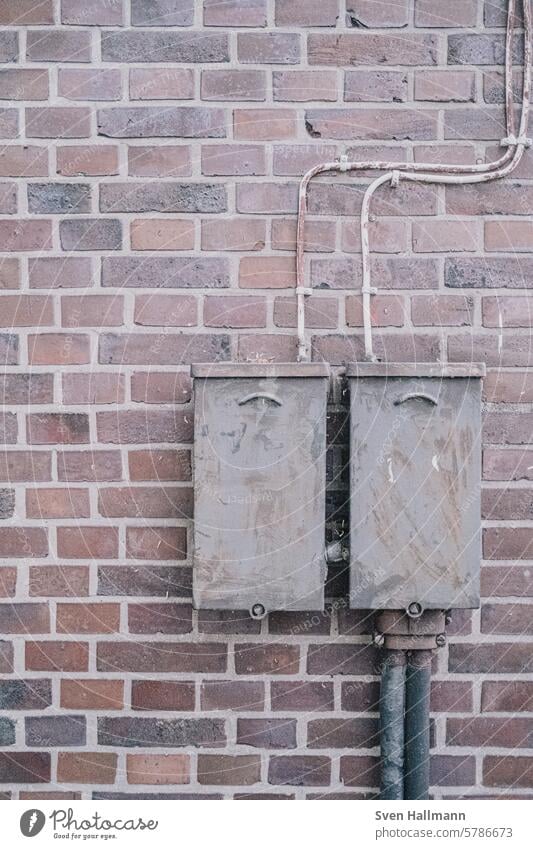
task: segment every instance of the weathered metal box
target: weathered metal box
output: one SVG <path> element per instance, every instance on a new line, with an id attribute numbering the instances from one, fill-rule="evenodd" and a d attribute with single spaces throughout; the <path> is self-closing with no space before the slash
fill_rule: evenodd
<path id="1" fill-rule="evenodd" d="M 354 608 L 385 609 L 407 609 L 412 604 L 425 608 L 471 608 L 479 605 L 481 452 L 481 378 L 484 373 L 484 365 L 426 365 L 361 363 L 349 365 L 347 372 L 351 395 L 351 439 L 350 605 Z"/>
<path id="2" fill-rule="evenodd" d="M 196 608 L 247 609 L 259 615 L 272 610 L 322 609 L 325 575 L 325 505 L 326 417 L 329 368 L 324 364 L 245 364 L 200 364 L 192 367 L 195 397 L 195 431 L 193 464 L 195 505 L 193 591 Z"/>

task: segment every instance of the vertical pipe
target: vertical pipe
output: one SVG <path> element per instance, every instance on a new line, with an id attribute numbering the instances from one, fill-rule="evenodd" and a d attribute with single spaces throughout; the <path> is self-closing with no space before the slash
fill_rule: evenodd
<path id="1" fill-rule="evenodd" d="M 405 744 L 404 787 L 405 799 L 414 800 L 428 799 L 430 775 L 429 769 L 430 725 L 429 717 L 432 651 L 418 650 L 410 653 L 406 671 L 405 714 Z"/>
<path id="2" fill-rule="evenodd" d="M 382 671 L 380 695 L 380 731 L 381 765 L 380 798 L 390 800 L 403 800 L 404 725 L 405 677 L 405 653 L 401 651 L 385 650 L 382 665 Z"/>

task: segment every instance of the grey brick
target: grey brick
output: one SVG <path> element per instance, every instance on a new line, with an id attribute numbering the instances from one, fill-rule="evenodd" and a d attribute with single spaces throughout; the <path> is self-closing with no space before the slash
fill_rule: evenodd
<path id="1" fill-rule="evenodd" d="M 156 288 L 224 288 L 229 287 L 229 267 L 227 258 L 175 257 L 145 256 L 147 257 L 104 257 L 102 261 L 102 286 L 107 287 Z"/>
<path id="2" fill-rule="evenodd" d="M 48 679 L 5 679 L 0 682 L 0 710 L 15 710 L 19 709 L 28 710 L 43 709 L 47 707 L 51 704 L 51 681 Z"/>
<path id="3" fill-rule="evenodd" d="M 203 718 L 199 719 L 169 719 L 126 717 L 101 717 L 98 721 L 98 745 L 129 747 L 181 747 L 185 746 L 204 747 L 219 747 L 225 744 L 224 720 Z"/>
<path id="4" fill-rule="evenodd" d="M 60 29 L 54 30 L 28 30 L 27 36 L 26 58 L 33 62 L 91 62 L 91 35 L 89 31 Z"/>
<path id="5" fill-rule="evenodd" d="M 117 566 L 109 565 L 98 568 L 98 596 L 120 596 L 124 595 L 135 597 L 143 596 L 152 597 L 182 597 L 190 595 L 192 584 L 192 577 L 190 567 L 140 565 L 130 566 L 121 565 Z"/>
<path id="6" fill-rule="evenodd" d="M 226 33 L 186 32 L 154 32 L 127 31 L 123 32 L 102 32 L 102 57 L 104 61 L 124 62 L 193 63 L 224 62 L 229 61 L 228 37 Z"/>
<path id="7" fill-rule="evenodd" d="M 19 50 L 18 45 L 18 33 L 14 31 L 6 31 L 0 32 L 0 62 L 6 63 L 17 62 Z"/>
<path id="8" fill-rule="evenodd" d="M 91 209 L 91 188 L 89 184 L 75 183 L 37 183 L 28 185 L 27 191 L 28 195 L 28 208 L 30 213 L 49 214 L 71 214 L 88 213 Z"/>
<path id="9" fill-rule="evenodd" d="M 98 111 L 98 135 L 117 138 L 139 138 L 162 137 L 191 138 L 218 138 L 227 136 L 226 128 L 227 120 L 226 111 L 220 108 L 184 106 L 174 107 L 153 107 L 145 106 L 102 109 Z"/>
<path id="10" fill-rule="evenodd" d="M 184 334 L 145 334 L 136 332 L 131 334 L 104 334 L 100 335 L 99 354 L 99 363 L 104 364 L 137 364 L 166 365 L 189 364 L 196 362 L 204 362 L 225 361 L 229 359 L 230 337 L 225 334 L 200 335 Z"/>
<path id="11" fill-rule="evenodd" d="M 276 748 L 288 749 L 295 748 L 297 744 L 296 737 L 296 719 L 240 718 L 237 721 L 237 744 L 267 749 Z"/>
<path id="12" fill-rule="evenodd" d="M 131 21 L 134 26 L 189 26 L 193 24 L 194 16 L 194 0 L 131 0 Z"/>
<path id="13" fill-rule="evenodd" d="M 84 717 L 79 715 L 65 715 L 56 716 L 27 717 L 25 721 L 25 737 L 26 745 L 35 747 L 68 746 L 83 746 L 86 741 L 86 721 Z"/>
<path id="14" fill-rule="evenodd" d="M 102 212 L 191 212 L 212 213 L 227 211 L 226 189 L 222 184 L 161 182 L 151 181 L 150 182 L 112 183 L 102 184 L 100 188 L 100 207 Z"/>
<path id="15" fill-rule="evenodd" d="M 0 489 L 0 519 L 6 519 L 12 517 L 14 513 L 15 503 L 15 495 L 14 490 L 8 489 Z"/>
<path id="16" fill-rule="evenodd" d="M 95 219 L 64 220 L 60 222 L 60 239 L 62 249 L 66 251 L 107 250 L 120 250 L 122 246 L 122 223 L 116 219 Z"/>
<path id="17" fill-rule="evenodd" d="M 481 260 L 477 258 L 450 258 L 445 261 L 445 286 L 452 288 L 527 288 L 533 276 L 533 257 L 522 256 L 485 257 Z"/>
<path id="18" fill-rule="evenodd" d="M 13 745 L 15 742 L 15 724 L 14 720 L 4 717 L 0 717 L 0 745 L 5 746 Z"/>
<path id="19" fill-rule="evenodd" d="M 505 60 L 505 34 L 471 34 L 457 34 L 448 36 L 448 64 L 495 65 L 502 65 Z M 513 63 L 519 63 L 523 61 L 523 51 L 521 40 L 517 37 L 514 42 L 513 49 Z"/>

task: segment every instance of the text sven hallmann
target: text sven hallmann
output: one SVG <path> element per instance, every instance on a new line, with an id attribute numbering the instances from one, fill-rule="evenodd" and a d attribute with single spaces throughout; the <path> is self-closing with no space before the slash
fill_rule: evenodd
<path id="1" fill-rule="evenodd" d="M 439 812 L 426 809 L 422 810 L 408 810 L 406 813 L 402 812 L 395 812 L 375 811 L 375 820 L 388 820 L 401 821 L 405 820 L 430 821 L 466 821 L 466 814 L 463 812 Z"/>

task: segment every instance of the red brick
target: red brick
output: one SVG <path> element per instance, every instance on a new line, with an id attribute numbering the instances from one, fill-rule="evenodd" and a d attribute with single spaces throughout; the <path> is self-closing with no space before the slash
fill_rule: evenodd
<path id="1" fill-rule="evenodd" d="M 141 146 L 128 147 L 128 172 L 131 176 L 144 177 L 163 177 L 170 176 L 181 177 L 188 176 L 192 173 L 191 158 L 191 148 L 186 145 L 166 145 L 161 147 Z"/>
<path id="2" fill-rule="evenodd" d="M 281 64 L 298 64 L 300 57 L 300 36 L 296 33 L 274 32 L 266 33 L 239 33 L 237 37 L 238 61 L 242 63 Z"/>
<path id="3" fill-rule="evenodd" d="M 132 682 L 132 705 L 133 710 L 182 711 L 193 711 L 195 706 L 195 687 L 194 683 L 179 681 L 139 680 Z"/>
<path id="4" fill-rule="evenodd" d="M 52 246 L 51 222 L 49 220 L 30 219 L 26 220 L 0 220 L 0 239 L 3 250 L 7 252 L 22 251 L 31 251 L 50 250 Z"/>
<path id="5" fill-rule="evenodd" d="M 61 20 L 63 24 L 80 25 L 89 25 L 106 26 L 121 25 L 123 22 L 123 0 L 92 0 L 89 4 L 84 0 L 62 0 L 61 15 Z"/>
<path id="6" fill-rule="evenodd" d="M 297 118 L 295 110 L 275 108 L 276 109 L 234 109 L 234 138 L 240 140 L 261 140 L 261 141 L 290 139 L 295 137 L 297 132 Z"/>
<path id="7" fill-rule="evenodd" d="M 507 444 L 529 444 L 533 425 L 533 417 L 527 413 L 522 414 L 517 411 L 516 413 L 508 413 L 490 412 L 485 415 L 483 431 L 484 441 L 488 443 Z"/>
<path id="8" fill-rule="evenodd" d="M 270 757 L 268 779 L 269 784 L 275 784 L 301 786 L 328 786 L 331 778 L 331 763 L 330 758 L 324 756 L 310 755 L 276 755 Z"/>
<path id="9" fill-rule="evenodd" d="M 26 374 L 7 374 L 0 377 L 0 400 L 4 405 L 17 404 L 23 404 L 27 405 L 52 403 L 54 394 L 53 389 L 53 374 Z M 36 460 L 40 459 L 38 454 Z M 20 457 L 24 456 L 21 452 Z"/>
<path id="10" fill-rule="evenodd" d="M 89 595 L 89 570 L 87 566 L 31 566 L 29 572 L 29 595 L 35 597 L 82 597 Z"/>
<path id="11" fill-rule="evenodd" d="M 168 68 L 135 68 L 130 70 L 129 79 L 129 92 L 131 100 L 155 100 L 160 99 L 185 100 L 194 98 L 194 73 L 191 69 L 166 67 Z"/>
<path id="12" fill-rule="evenodd" d="M 442 71 L 430 71 L 426 70 L 415 72 L 414 91 L 415 100 L 439 102 L 467 102 L 475 100 L 475 72 L 450 70 Z"/>
<path id="13" fill-rule="evenodd" d="M 8 674 L 13 672 L 13 643 L 9 641 L 3 640 L 0 643 L 0 672 Z"/>
<path id="14" fill-rule="evenodd" d="M 217 755 L 199 754 L 198 759 L 198 780 L 200 784 L 215 785 L 229 785 L 236 786 L 251 785 L 260 781 L 261 765 L 260 755 Z"/>
<path id="15" fill-rule="evenodd" d="M 435 755 L 431 758 L 430 765 L 430 784 L 441 786 L 469 786 L 475 784 L 475 758 L 472 756 L 466 756 L 456 757 L 449 755 Z"/>
<path id="16" fill-rule="evenodd" d="M 531 609 L 528 605 L 520 604 L 487 604 L 482 607 L 481 624 L 481 629 L 482 633 L 507 634 L 523 636 L 533 634 L 533 625 L 531 615 Z"/>
<path id="17" fill-rule="evenodd" d="M 471 712 L 473 707 L 472 684 L 466 681 L 442 680 L 433 680 L 431 688 L 431 710 L 435 712 L 451 713 L 456 712 L 462 713 L 467 712 Z"/>
<path id="18" fill-rule="evenodd" d="M 124 401 L 124 375 L 112 373 L 85 373 L 83 374 L 63 374 L 62 381 L 63 402 L 69 404 L 116 404 Z"/>
<path id="19" fill-rule="evenodd" d="M 413 297 L 411 301 L 411 311 L 412 321 L 415 326 L 472 326 L 474 317 L 474 298 L 460 295 L 451 295 L 433 294 L 431 295 L 418 295 Z"/>
<path id="20" fill-rule="evenodd" d="M 0 5 L 0 24 L 9 25 L 50 24 L 54 23 L 54 7 L 53 0 L 14 0 L 1 0 Z"/>
<path id="21" fill-rule="evenodd" d="M 210 176 L 249 176 L 262 175 L 266 173 L 265 147 L 261 145 L 231 145 L 202 145 L 201 160 L 202 174 Z"/>
<path id="22" fill-rule="evenodd" d="M 243 27 L 261 27 L 266 25 L 266 0 L 227 0 L 222 4 L 217 0 L 204 0 L 203 20 L 204 26 Z"/>
<path id="23" fill-rule="evenodd" d="M 124 706 L 124 682 L 120 680 L 104 679 L 78 679 L 68 678 L 61 681 L 60 704 L 62 708 L 78 710 L 121 710 Z"/>
<path id="24" fill-rule="evenodd" d="M 128 754 L 126 758 L 126 768 L 127 780 L 129 784 L 154 785 L 166 785 L 187 784 L 190 780 L 190 756 L 185 754 L 160 755 Z"/>
<path id="25" fill-rule="evenodd" d="M 437 37 L 429 34 L 395 34 L 356 32 L 358 33 L 326 34 L 309 34 L 308 39 L 308 60 L 310 65 L 319 65 L 348 66 L 353 64 L 362 65 L 433 65 L 437 64 Z M 380 8 L 378 17 L 382 17 L 382 9 Z"/>
<path id="26" fill-rule="evenodd" d="M 486 674 L 513 673 L 525 674 L 530 673 L 533 666 L 533 660 L 530 650 L 530 646 L 526 643 L 483 643 L 479 645 L 463 643 L 450 646 L 449 663 L 450 672 L 465 673 L 479 673 Z"/>
<path id="27" fill-rule="evenodd" d="M 527 746 L 528 735 L 530 731 L 527 719 L 514 718 L 513 720 L 481 717 L 469 717 L 468 719 L 456 718 L 447 720 L 447 744 L 453 746 L 469 746 L 474 748 L 487 746 L 509 748 L 518 748 Z"/>
<path id="28" fill-rule="evenodd" d="M 231 219 L 209 219 L 201 221 L 201 246 L 202 250 L 216 251 L 220 250 L 227 251 L 256 251 L 261 250 L 265 247 L 266 233 L 265 221 L 257 219 L 249 219 L 238 216 Z"/>
<path id="29" fill-rule="evenodd" d="M 28 339 L 28 354 L 30 365 L 80 365 L 90 362 L 90 337 L 83 334 L 72 334 L 50 333 L 37 335 L 29 334 Z"/>
<path id="30" fill-rule="evenodd" d="M 235 649 L 235 666 L 237 674 L 298 674 L 300 650 L 298 646 L 278 643 L 271 643 L 266 645 L 256 644 L 236 644 Z"/>
<path id="31" fill-rule="evenodd" d="M 316 144 L 308 145 L 298 144 L 292 145 L 274 145 L 273 162 L 273 172 L 275 175 L 288 176 L 301 176 L 309 169 L 325 161 L 329 161 L 335 158 L 336 149 L 334 145 L 325 145 Z"/>
<path id="32" fill-rule="evenodd" d="M 524 756 L 507 756 L 489 755 L 484 758 L 483 763 L 483 781 L 484 785 L 489 787 L 516 788 L 524 787 L 529 788 L 533 785 L 533 758 Z"/>
<path id="33" fill-rule="evenodd" d="M 203 100 L 220 101 L 264 101 L 266 97 L 266 76 L 263 70 L 203 70 L 201 77 L 201 96 Z"/>
<path id="34" fill-rule="evenodd" d="M 482 304 L 483 318 L 483 325 L 486 327 L 531 327 L 531 321 L 530 314 L 533 307 L 533 300 L 527 297 L 509 296 L 491 297 L 483 298 Z"/>
<path id="35" fill-rule="evenodd" d="M 485 222 L 485 247 L 487 251 L 495 251 L 530 252 L 533 248 L 533 223 L 529 221 L 502 221 L 489 221 Z"/>
<path id="36" fill-rule="evenodd" d="M 119 326 L 123 323 L 124 298 L 119 295 L 85 295 L 83 296 L 70 296 L 61 298 L 61 323 L 63 327 L 75 328 L 82 327 Z"/>
<path id="37" fill-rule="evenodd" d="M 308 134 L 312 136 L 318 135 L 322 138 L 360 140 L 384 139 L 388 140 L 405 139 L 434 139 L 437 134 L 437 113 L 429 110 L 411 110 L 405 109 L 400 111 L 391 109 L 332 109 L 313 109 L 306 112 L 305 121 Z"/>
<path id="38" fill-rule="evenodd" d="M 188 605 L 164 602 L 155 602 L 153 603 L 130 604 L 128 610 L 128 622 L 130 634 L 183 634 L 192 632 L 192 608 Z"/>
<path id="39" fill-rule="evenodd" d="M 17 575 L 17 567 L 4 566 L 0 568 L 0 597 L 8 598 L 9 597 L 14 597 L 16 593 Z"/>
<path id="40" fill-rule="evenodd" d="M 44 452 L 16 451 L 11 451 L 0 454 L 0 480 L 12 482 L 29 481 L 47 481 L 51 479 L 51 455 Z"/>
<path id="41" fill-rule="evenodd" d="M 85 107 L 34 107 L 25 109 L 26 123 L 26 134 L 28 138 L 89 138 L 91 133 L 91 110 Z"/>
<path id="42" fill-rule="evenodd" d="M 93 604 L 87 603 L 80 604 L 62 603 L 57 604 L 56 627 L 57 633 L 74 634 L 88 634 L 113 633 L 119 631 L 120 625 L 120 608 L 118 604 L 98 602 Z"/>
<path id="43" fill-rule="evenodd" d="M 96 451 L 84 451 L 58 452 L 58 479 L 62 481 L 86 481 L 91 482 L 121 480 L 122 476 L 122 463 L 119 451 Z"/>
<path id="44" fill-rule="evenodd" d="M 276 0 L 275 9 L 275 22 L 277 26 L 317 27 L 326 26 L 335 26 L 338 16 L 338 5 L 337 0 Z"/>
<path id="45" fill-rule="evenodd" d="M 208 681 L 201 684 L 200 694 L 202 711 L 259 711 L 264 710 L 264 683 L 259 681 Z"/>
<path id="46" fill-rule="evenodd" d="M 97 423 L 98 437 L 101 442 L 133 444 L 191 442 L 192 432 L 192 423 L 190 414 L 174 411 L 161 410 L 155 411 L 146 410 L 138 412 L 134 410 L 127 410 L 111 413 L 97 413 Z"/>
<path id="47" fill-rule="evenodd" d="M 131 378 L 131 401 L 152 404 L 162 404 L 166 403 L 179 404 L 188 403 L 191 399 L 192 388 L 190 378 L 185 372 L 175 371 L 171 373 L 149 371 L 151 372 L 135 372 Z"/>
<path id="48" fill-rule="evenodd" d="M 533 576 L 530 570 L 526 566 L 522 567 L 518 566 L 507 566 L 497 567 L 492 565 L 481 568 L 481 591 L 482 597 L 488 598 L 495 597 L 533 597 Z"/>
<path id="49" fill-rule="evenodd" d="M 0 71 L 1 99 L 16 101 L 20 100 L 27 101 L 40 101 L 47 100 L 49 94 L 48 75 L 47 69 L 8 69 Z"/>
<path id="50" fill-rule="evenodd" d="M 264 298 L 241 296 L 213 296 L 205 298 L 203 316 L 205 327 L 230 327 L 234 328 L 257 327 L 266 327 L 266 302 Z"/>
<path id="51" fill-rule="evenodd" d="M 397 296 L 377 295 L 371 299 L 371 308 L 372 322 L 374 326 L 394 326 L 401 327 L 404 323 L 404 312 L 403 299 Z M 348 296 L 346 299 L 346 322 L 349 327 L 363 327 L 363 319 L 362 296 Z"/>
<path id="52" fill-rule="evenodd" d="M 333 71 L 285 70 L 287 71 L 274 71 L 273 76 L 273 97 L 275 101 L 297 102 L 318 101 L 336 101 L 338 93 L 337 84 L 337 74 Z"/>
<path id="53" fill-rule="evenodd" d="M 30 288 L 34 289 L 43 288 L 49 289 L 62 288 L 72 288 L 77 287 L 84 288 L 92 286 L 93 279 L 90 260 L 86 258 L 74 257 L 49 257 L 43 258 L 30 259 L 28 270 Z"/>
<path id="54" fill-rule="evenodd" d="M 110 176 L 118 174 L 119 169 L 118 156 L 118 148 L 110 145 L 78 145 L 64 147 L 58 146 L 56 151 L 57 161 L 57 173 L 66 176 Z"/>
<path id="55" fill-rule="evenodd" d="M 259 749 L 296 749 L 296 728 L 297 724 L 295 719 L 259 718 L 237 718 L 237 743 Z"/>
<path id="56" fill-rule="evenodd" d="M 58 527 L 57 534 L 58 553 L 60 557 L 77 559 L 110 558 L 116 558 L 118 554 L 118 529 L 110 527 L 96 527 L 81 526 L 77 527 Z"/>
<path id="57" fill-rule="evenodd" d="M 137 642 L 100 642 L 97 650 L 97 669 L 102 672 L 109 671 L 116 673 L 120 671 L 149 672 L 217 673 L 226 671 L 227 663 L 227 645 L 219 643 L 147 642 Z"/>
<path id="58" fill-rule="evenodd" d="M 306 223 L 304 238 L 304 251 L 319 252 L 332 252 L 335 248 L 335 221 L 309 220 Z M 271 233 L 271 242 L 273 250 L 295 251 L 296 233 L 296 221 L 292 219 L 278 219 L 272 220 Z"/>
<path id="59" fill-rule="evenodd" d="M 477 0 L 448 0 L 445 6 L 438 0 L 416 0 L 415 7 L 415 25 L 422 27 L 437 27 L 444 28 L 475 27 L 477 20 Z"/>
<path id="60" fill-rule="evenodd" d="M 190 451 L 167 448 L 153 451 L 130 451 L 128 458 L 131 481 L 147 481 L 151 480 L 164 481 L 183 480 L 187 481 L 191 479 L 191 458 Z"/>
<path id="61" fill-rule="evenodd" d="M 18 784 L 50 782 L 51 778 L 50 754 L 45 752 L 34 752 L 30 751 L 16 752 L 0 752 L 0 783 Z"/>
<path id="62" fill-rule="evenodd" d="M 131 527 L 126 529 L 126 553 L 128 558 L 155 560 L 159 561 L 168 560 L 185 560 L 187 555 L 187 539 L 186 528 L 180 527 Z"/>
<path id="63" fill-rule="evenodd" d="M 384 5 L 376 5 L 375 0 L 348 0 L 347 5 L 347 24 L 355 27 L 374 28 L 403 27 L 407 25 L 409 17 L 409 0 L 391 0 Z"/>
<path id="64" fill-rule="evenodd" d="M 131 249 L 144 251 L 149 250 L 190 250 L 194 249 L 195 233 L 195 222 L 189 219 L 174 219 L 170 220 L 156 219 L 136 219 L 131 222 Z"/>
<path id="65" fill-rule="evenodd" d="M 483 530 L 483 554 L 486 559 L 530 559 L 533 551 L 533 529 L 527 528 L 520 528 L 490 527 Z"/>
<path id="66" fill-rule="evenodd" d="M 134 321 L 136 325 L 151 326 L 165 326 L 188 327 L 197 325 L 197 302 L 195 296 L 171 295 L 154 294 L 140 295 L 135 297 L 135 306 Z"/>
<path id="67" fill-rule="evenodd" d="M 531 501 L 530 494 L 526 489 L 511 489 L 507 488 L 503 489 L 491 488 L 482 490 L 482 516 L 484 519 L 499 520 L 522 520 L 526 521 L 533 518 L 533 505 Z"/>
<path id="68" fill-rule="evenodd" d="M 12 257 L 0 257 L 0 290 L 10 290 L 19 288 L 20 282 L 20 264 L 18 258 Z M 31 259 L 29 262 L 31 266 Z"/>
<path id="69" fill-rule="evenodd" d="M 494 449 L 486 449 L 483 453 L 483 478 L 486 480 L 498 480 L 502 481 L 511 480 L 533 480 L 533 451 L 529 451 L 517 449 L 502 450 Z"/>
<path id="70" fill-rule="evenodd" d="M 0 631 L 4 634 L 11 634 L 48 633 L 50 630 L 50 624 L 49 611 L 46 604 L 34 603 L 4 603 L 0 605 Z"/>
<path id="71" fill-rule="evenodd" d="M 336 299 L 317 297 L 305 301 L 305 317 L 306 325 L 311 328 L 317 328 L 336 329 L 338 322 L 338 303 Z M 274 324 L 279 327 L 297 327 L 297 310 L 294 298 L 278 298 L 274 301 Z"/>
<path id="72" fill-rule="evenodd" d="M 45 326 L 54 324 L 53 313 L 53 303 L 51 299 L 44 296 L 16 295 L 2 295 L 0 302 L 2 309 L 2 315 L 0 321 L 0 326 L 5 327 Z"/>
<path id="73" fill-rule="evenodd" d="M 38 488 L 40 489 L 26 489 L 26 518 L 50 519 L 65 518 L 88 518 L 90 513 L 89 493 L 87 489 Z"/>
<path id="74" fill-rule="evenodd" d="M 373 748 L 379 744 L 378 735 L 378 724 L 376 718 L 364 718 L 348 719 L 344 717 L 340 719 L 334 718 L 323 718 L 309 721 L 308 726 L 307 744 L 309 748 L 335 748 Z"/>
<path id="75" fill-rule="evenodd" d="M 0 549 L 4 557 L 12 557 L 16 558 L 21 557 L 46 557 L 48 553 L 48 544 L 46 531 L 39 527 L 2 527 L 0 530 Z"/>
<path id="76" fill-rule="evenodd" d="M 299 680 L 301 681 L 276 681 L 271 683 L 271 702 L 273 711 L 302 711 L 306 712 L 319 711 L 328 711 L 333 710 L 334 704 L 333 684 L 329 682 Z"/>
<path id="77" fill-rule="evenodd" d="M 412 183 L 401 182 L 397 188 L 382 188 L 373 201 L 372 210 L 378 216 L 433 215 L 437 212 L 435 187 Z M 359 184 L 314 182 L 310 186 L 308 196 L 308 207 L 310 212 L 322 215 L 328 214 L 338 216 L 359 216 L 365 187 Z"/>
<path id="78" fill-rule="evenodd" d="M 57 777 L 59 782 L 94 785 L 105 784 L 113 784 L 116 776 L 117 762 L 117 754 L 112 752 L 93 752 L 82 751 L 78 752 L 58 752 Z"/>
<path id="79" fill-rule="evenodd" d="M 240 260 L 239 269 L 239 287 L 249 289 L 255 288 L 262 289 L 277 289 L 294 287 L 296 282 L 296 275 L 294 259 L 290 257 L 277 256 L 263 257 L 246 256 Z"/>
<path id="80" fill-rule="evenodd" d="M 413 248 L 415 252 L 450 252 L 473 251 L 478 249 L 480 240 L 477 222 L 473 221 L 460 221 L 456 220 L 450 221 L 431 221 L 413 222 Z"/>
<path id="81" fill-rule="evenodd" d="M 101 515 L 108 517 L 178 518 L 189 518 L 191 513 L 191 490 L 187 487 L 127 487 L 119 488 L 111 487 L 100 490 L 98 504 Z"/>
<path id="82" fill-rule="evenodd" d="M 26 642 L 25 649 L 25 666 L 28 671 L 63 671 L 68 672 L 88 670 L 88 644 L 71 641 L 43 641 L 41 642 Z"/>
<path id="83" fill-rule="evenodd" d="M 345 71 L 344 98 L 345 102 L 399 102 L 408 100 L 408 76 L 406 72 L 382 70 L 377 71 L 355 70 Z"/>
<path id="84" fill-rule="evenodd" d="M 509 712 L 513 713 L 525 711 L 529 712 L 533 711 L 533 682 L 525 681 L 505 681 L 484 681 L 482 687 L 481 708 L 483 712 Z"/>
<path id="85" fill-rule="evenodd" d="M 245 335 L 241 334 L 238 339 L 238 360 L 245 362 L 295 362 L 297 355 L 297 340 L 294 335 L 262 334 Z"/>
<path id="86" fill-rule="evenodd" d="M 122 87 L 120 69 L 80 69 L 60 68 L 58 74 L 58 96 L 73 101 L 113 101 L 120 100 Z"/>
<path id="87" fill-rule="evenodd" d="M 292 213 L 296 211 L 298 191 L 296 184 L 286 183 L 242 183 L 237 186 L 237 210 L 242 213 L 272 213 L 277 214 L 285 212 Z"/>

